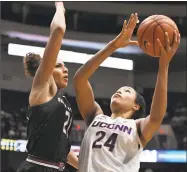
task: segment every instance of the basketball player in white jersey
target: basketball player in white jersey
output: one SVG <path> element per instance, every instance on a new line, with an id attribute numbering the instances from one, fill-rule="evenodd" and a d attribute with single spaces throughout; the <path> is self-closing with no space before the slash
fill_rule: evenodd
<path id="1" fill-rule="evenodd" d="M 176 52 L 181 37 L 175 31 L 174 39 L 171 44 L 166 32 L 166 47 L 164 48 L 158 39 L 158 45 L 160 48 L 159 66 L 156 84 L 150 113 L 147 117 L 141 118 L 141 114 L 145 112 L 145 102 L 143 97 L 132 88 L 125 86 L 118 89 L 111 98 L 111 108 L 112 114 L 109 118 L 108 114 L 104 115 L 102 109 L 94 100 L 94 94 L 91 86 L 88 80 L 103 61 L 113 53 L 116 49 L 130 45 L 138 45 L 137 41 L 131 41 L 132 34 L 138 20 L 137 14 L 132 14 L 128 22 L 125 21 L 121 33 L 104 48 L 83 65 L 76 73 L 74 77 L 74 84 L 78 106 L 81 114 L 85 121 L 88 127 L 82 142 L 79 158 L 79 172 L 138 172 L 140 165 L 140 154 L 146 144 L 150 141 L 154 134 L 159 128 L 163 120 L 167 105 L 167 88 L 169 63 Z M 106 88 L 111 86 L 106 84 Z M 112 77 L 111 80 L 111 84 L 116 84 L 112 82 Z M 104 83 L 104 77 L 103 79 L 103 85 Z M 138 116 L 141 119 L 137 119 Z"/>

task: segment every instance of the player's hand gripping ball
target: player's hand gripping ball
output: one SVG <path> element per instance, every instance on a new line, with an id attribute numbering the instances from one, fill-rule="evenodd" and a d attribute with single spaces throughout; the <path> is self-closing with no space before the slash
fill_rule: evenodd
<path id="1" fill-rule="evenodd" d="M 168 34 L 170 44 L 172 45 L 175 40 L 174 39 L 174 35 L 175 29 L 178 35 L 179 31 L 177 26 L 173 20 L 166 16 L 162 15 L 152 15 L 145 19 L 140 25 L 138 29 L 137 34 L 139 46 L 145 53 L 151 56 L 155 57 L 159 57 L 160 55 L 160 47 L 159 47 L 157 39 L 159 39 L 163 46 L 166 47 L 165 32 L 169 33 Z"/>

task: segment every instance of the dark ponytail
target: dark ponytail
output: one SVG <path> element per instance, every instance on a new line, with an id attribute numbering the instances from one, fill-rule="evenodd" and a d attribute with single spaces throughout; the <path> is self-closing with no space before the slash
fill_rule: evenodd
<path id="1" fill-rule="evenodd" d="M 33 53 L 30 53 L 26 54 L 26 55 L 23 60 L 24 72 L 26 76 L 30 77 L 34 77 L 37 70 L 40 64 L 41 60 L 41 56 L 38 54 Z"/>
<path id="2" fill-rule="evenodd" d="M 140 107 L 140 109 L 138 110 L 133 114 L 132 119 L 137 120 L 135 119 L 144 118 L 146 117 L 146 103 L 144 97 L 142 96 L 137 92 L 136 93 L 136 102 Z"/>

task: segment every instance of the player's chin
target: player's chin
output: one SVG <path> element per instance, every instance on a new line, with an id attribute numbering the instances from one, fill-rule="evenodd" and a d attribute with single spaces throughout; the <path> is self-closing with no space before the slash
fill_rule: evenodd
<path id="1" fill-rule="evenodd" d="M 68 82 L 67 82 L 63 84 L 64 86 L 64 88 L 68 86 Z"/>
<path id="2" fill-rule="evenodd" d="M 64 81 L 60 83 L 60 88 L 66 88 L 68 86 L 68 82 L 69 81 L 65 82 Z"/>
<path id="3" fill-rule="evenodd" d="M 111 100 L 111 102 L 110 107 L 112 111 L 118 111 L 118 110 L 120 107 L 121 106 L 119 101 L 117 100 Z"/>
<path id="4" fill-rule="evenodd" d="M 120 104 L 120 101 L 118 97 L 113 97 L 111 100 L 111 105 L 115 105 L 113 106 Z"/>

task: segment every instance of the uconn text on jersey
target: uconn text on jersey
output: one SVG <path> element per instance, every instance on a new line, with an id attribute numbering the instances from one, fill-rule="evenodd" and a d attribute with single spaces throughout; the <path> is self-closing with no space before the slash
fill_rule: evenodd
<path id="1" fill-rule="evenodd" d="M 105 128 L 116 130 L 122 131 L 129 134 L 130 136 L 132 129 L 132 128 L 125 125 L 113 124 L 109 124 L 105 122 L 98 121 L 94 121 L 92 125 L 92 127 L 96 127 Z"/>

